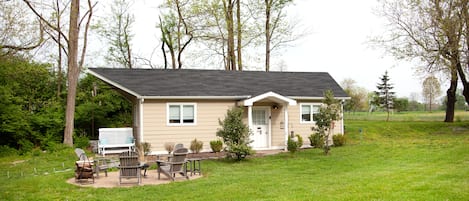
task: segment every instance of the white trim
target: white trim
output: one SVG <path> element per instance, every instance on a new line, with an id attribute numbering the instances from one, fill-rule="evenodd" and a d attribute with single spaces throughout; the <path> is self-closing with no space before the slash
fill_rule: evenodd
<path id="1" fill-rule="evenodd" d="M 254 103 L 263 99 L 269 98 L 273 98 L 278 100 L 279 102 L 284 103 L 288 103 L 288 105 L 295 105 L 297 104 L 296 100 L 291 99 L 287 97 L 280 95 L 271 91 L 248 99 L 239 102 L 243 105 L 246 106 L 252 106 Z"/>
<path id="2" fill-rule="evenodd" d="M 193 102 L 167 102 L 166 105 L 166 122 L 167 126 L 196 126 L 197 124 L 197 103 Z M 170 123 L 169 120 L 170 115 L 169 111 L 169 107 L 172 105 L 180 106 L 189 105 L 190 105 L 194 107 L 194 122 L 192 123 L 184 123 L 183 120 L 183 107 L 180 107 L 180 114 L 181 122 L 179 123 Z"/>
<path id="3" fill-rule="evenodd" d="M 300 124 L 315 124 L 315 122 L 313 118 L 314 115 L 313 110 L 314 106 L 318 106 L 321 107 L 322 103 L 300 103 L 300 105 L 299 110 L 300 108 L 299 116 L 300 120 Z M 302 114 L 302 107 L 306 105 L 309 106 L 311 106 L 311 121 L 303 121 Z"/>
<path id="4" fill-rule="evenodd" d="M 252 96 L 246 95 L 244 96 L 142 96 L 143 98 L 148 99 L 162 100 L 169 99 L 190 100 L 196 99 L 201 100 L 237 100 L 249 98 Z"/>
<path id="5" fill-rule="evenodd" d="M 140 133 L 140 141 L 141 143 L 144 142 L 143 135 L 144 137 L 143 132 L 144 128 L 143 117 L 144 115 L 143 114 L 144 108 L 143 110 L 144 100 L 143 98 L 138 100 L 139 104 L 138 102 L 139 106 L 139 119 L 140 117 L 139 121 L 140 127 L 139 129 Z"/>
<path id="6" fill-rule="evenodd" d="M 289 96 L 289 98 L 297 100 L 324 100 L 324 97 L 315 97 L 299 96 Z M 343 100 L 348 100 L 352 98 L 350 97 L 333 97 L 336 99 Z"/>

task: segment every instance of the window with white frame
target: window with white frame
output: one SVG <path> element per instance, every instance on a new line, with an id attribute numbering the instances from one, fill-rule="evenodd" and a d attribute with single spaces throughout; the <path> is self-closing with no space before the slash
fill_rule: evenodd
<path id="1" fill-rule="evenodd" d="M 167 104 L 168 124 L 171 125 L 194 125 L 196 122 L 196 104 L 194 103 L 169 103 Z"/>
<path id="2" fill-rule="evenodd" d="M 315 114 L 319 113 L 320 104 L 300 104 L 301 110 L 300 112 L 301 116 L 301 123 L 312 123 L 316 121 Z"/>

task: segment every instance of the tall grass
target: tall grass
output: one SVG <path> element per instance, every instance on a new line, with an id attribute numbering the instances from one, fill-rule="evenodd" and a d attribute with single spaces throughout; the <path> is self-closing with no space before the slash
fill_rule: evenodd
<path id="1" fill-rule="evenodd" d="M 54 153 L 41 153 L 35 156 L 15 156 L 0 158 L 0 200 L 469 200 L 469 122 L 446 123 L 440 122 L 405 122 L 359 121 L 346 120 L 346 128 L 347 144 L 342 147 L 332 148 L 330 156 L 324 156 L 321 149 L 311 149 L 303 150 L 295 154 L 285 153 L 259 158 L 252 158 L 246 161 L 234 162 L 223 160 L 206 160 L 202 162 L 204 178 L 156 186 L 139 186 L 128 188 L 98 189 L 77 186 L 65 183 L 66 179 L 73 177 L 73 171 L 58 172 L 46 174 L 22 176 L 5 178 L 5 171 L 23 170 L 28 171 L 33 166 L 48 169 L 52 167 L 61 167 L 62 161 L 72 169 L 75 158 L 72 150 L 68 149 Z M 156 174 L 156 170 L 151 170 L 149 174 Z M 14 161 L 24 161 L 15 165 Z"/>

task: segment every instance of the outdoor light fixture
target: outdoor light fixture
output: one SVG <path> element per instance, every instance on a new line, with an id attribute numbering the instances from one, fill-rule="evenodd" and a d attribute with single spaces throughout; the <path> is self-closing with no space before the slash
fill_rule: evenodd
<path id="1" fill-rule="evenodd" d="M 274 105 L 272 106 L 273 110 L 277 110 L 278 108 L 278 106 L 276 105 Z"/>

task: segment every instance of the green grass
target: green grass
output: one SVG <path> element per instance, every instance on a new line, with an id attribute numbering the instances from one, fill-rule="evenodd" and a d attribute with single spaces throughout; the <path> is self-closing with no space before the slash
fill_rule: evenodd
<path id="1" fill-rule="evenodd" d="M 305 149 L 294 155 L 286 153 L 260 158 L 254 158 L 237 163 L 223 160 L 202 161 L 204 178 L 195 180 L 156 186 L 140 186 L 129 188 L 99 189 L 74 186 L 66 183 L 66 179 L 73 177 L 73 171 L 43 174 L 46 170 L 56 167 L 61 168 L 63 161 L 69 168 L 73 168 L 74 152 L 68 149 L 57 153 L 42 153 L 37 156 L 15 156 L 0 158 L 0 200 L 469 200 L 469 122 L 444 123 L 440 122 L 402 122 L 358 121 L 346 120 L 346 133 L 348 140 L 346 146 L 333 148 L 329 156 L 324 156 L 321 149 Z M 41 174 L 35 177 L 31 167 L 38 167 Z M 11 178 L 5 178 L 6 171 L 16 172 Z M 26 160 L 13 166 L 12 161 Z M 19 171 L 24 171 L 25 176 L 20 176 Z M 155 174 L 155 170 L 151 170 L 149 174 Z"/>
<path id="2" fill-rule="evenodd" d="M 397 112 L 390 114 L 390 121 L 444 121 L 445 117 L 445 111 L 436 111 L 430 112 L 424 111 L 420 111 L 416 112 L 415 111 L 411 112 Z M 344 116 L 344 120 L 357 120 L 380 121 L 385 121 L 387 118 L 387 112 L 375 112 L 371 113 L 365 112 L 358 112 L 350 113 L 346 112 Z M 465 121 L 469 121 L 469 111 L 455 111 L 454 120 L 456 122 Z"/>

